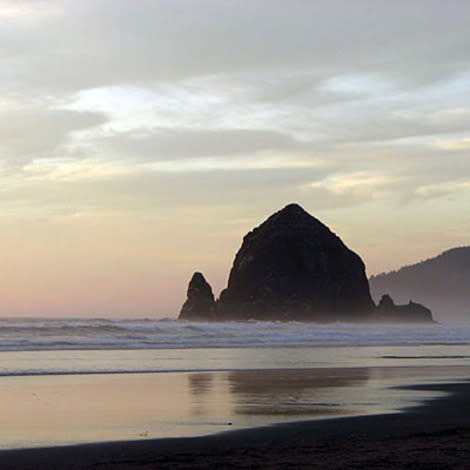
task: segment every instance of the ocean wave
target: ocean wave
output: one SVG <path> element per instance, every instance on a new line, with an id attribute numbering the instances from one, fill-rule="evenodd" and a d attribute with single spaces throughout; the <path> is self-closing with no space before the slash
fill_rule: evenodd
<path id="1" fill-rule="evenodd" d="M 38 350 L 123 349 L 227 348 L 262 347 L 368 346 L 445 345 L 470 345 L 470 326 L 431 325 L 358 325 L 340 323 L 323 325 L 294 322 L 251 322 L 203 323 L 180 322 L 170 319 L 0 319 L 0 351 Z"/>

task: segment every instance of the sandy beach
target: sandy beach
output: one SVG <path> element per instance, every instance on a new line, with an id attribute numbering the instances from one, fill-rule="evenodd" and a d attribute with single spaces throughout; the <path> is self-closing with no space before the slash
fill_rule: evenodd
<path id="1" fill-rule="evenodd" d="M 320 344 L 309 347 L 264 347 L 122 350 L 3 351 L 0 394 L 1 427 L 0 440 L 0 469 L 49 469 L 307 468 L 426 468 L 468 468 L 470 428 L 470 358 L 467 344 L 461 341 L 469 332 L 440 326 L 417 332 L 409 327 L 311 327 Z M 240 338 L 240 328 L 249 335 L 258 327 L 257 338 L 302 338 L 307 326 L 247 324 L 230 326 L 223 334 Z M 165 334 L 221 335 L 220 328 L 209 326 L 198 330 L 167 322 Z M 130 324 L 121 330 L 146 328 L 153 331 L 162 325 Z M 99 336 L 110 326 L 99 323 L 86 329 Z M 367 346 L 372 339 L 388 344 Z M 42 329 L 52 328 L 49 322 Z"/>
<path id="2" fill-rule="evenodd" d="M 470 384 L 466 382 L 451 383 L 409 387 L 444 392 L 444 395 L 401 413 L 341 418 L 299 422 L 223 433 L 200 437 L 131 441 L 32 449 L 7 450 L 0 453 L 0 469 L 92 469 L 229 468 L 388 468 L 392 469 L 467 468 L 470 457 Z"/>

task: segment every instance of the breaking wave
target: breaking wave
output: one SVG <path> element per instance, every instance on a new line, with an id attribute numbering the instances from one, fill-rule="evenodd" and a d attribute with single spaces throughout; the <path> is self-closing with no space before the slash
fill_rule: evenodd
<path id="1" fill-rule="evenodd" d="M 470 345 L 470 326 L 432 325 L 356 325 L 339 323 L 326 325 L 310 324 L 295 322 L 284 323 L 278 322 L 252 322 L 201 323 L 181 322 L 170 319 L 0 319 L 0 351 L 72 350 L 153 349 L 236 348 L 340 346 L 390 346 L 433 345 Z"/>

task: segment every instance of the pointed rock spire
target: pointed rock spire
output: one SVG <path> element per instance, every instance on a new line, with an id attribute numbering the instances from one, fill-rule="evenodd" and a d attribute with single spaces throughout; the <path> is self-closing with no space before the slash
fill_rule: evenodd
<path id="1" fill-rule="evenodd" d="M 187 298 L 181 310 L 179 317 L 180 320 L 203 321 L 208 321 L 215 320 L 216 305 L 212 289 L 205 279 L 202 273 L 195 271 L 189 283 L 187 293 Z"/>

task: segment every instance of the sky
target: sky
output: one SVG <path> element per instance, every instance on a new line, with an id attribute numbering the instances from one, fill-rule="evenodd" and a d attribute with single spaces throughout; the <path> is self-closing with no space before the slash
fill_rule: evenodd
<path id="1" fill-rule="evenodd" d="M 192 272 L 202 270 L 217 295 L 227 282 L 229 270 L 243 235 L 286 204 L 296 201 L 336 232 L 366 263 L 368 276 L 434 256 L 448 248 L 470 244 L 470 4 L 469 0 L 89 0 L 0 0 L 0 316 L 177 316 Z"/>

